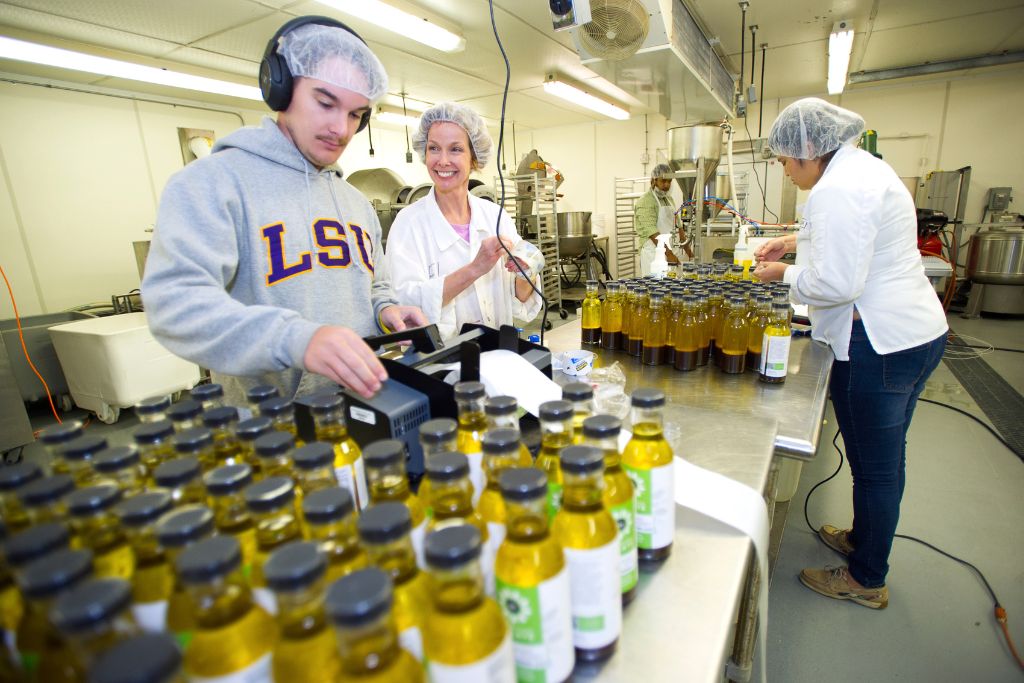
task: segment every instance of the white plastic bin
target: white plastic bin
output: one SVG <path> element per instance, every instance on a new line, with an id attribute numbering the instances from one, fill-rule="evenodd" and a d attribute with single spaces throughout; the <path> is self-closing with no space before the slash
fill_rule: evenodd
<path id="1" fill-rule="evenodd" d="M 49 333 L 68 384 L 71 396 L 77 406 L 95 412 L 100 420 L 109 424 L 117 420 L 121 408 L 132 406 L 147 397 L 170 394 L 192 388 L 200 379 L 199 367 L 176 356 L 160 345 L 150 333 L 144 313 L 139 312 L 78 321 L 51 327 Z"/>
<path id="2" fill-rule="evenodd" d="M 802 461 L 797 460 L 785 457 L 779 457 L 779 472 L 776 490 L 776 502 L 787 502 L 791 500 L 798 490 L 802 468 Z"/>

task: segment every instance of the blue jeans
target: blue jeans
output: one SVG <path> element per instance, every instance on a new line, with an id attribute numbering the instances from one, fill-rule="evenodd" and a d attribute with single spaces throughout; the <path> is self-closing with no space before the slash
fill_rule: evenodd
<path id="1" fill-rule="evenodd" d="M 941 360 L 946 342 L 946 334 L 914 348 L 882 355 L 875 352 L 860 320 L 854 320 L 852 329 L 848 361 L 835 361 L 830 382 L 831 398 L 845 446 L 853 479 L 853 527 L 850 540 L 855 549 L 849 556 L 849 572 L 865 588 L 883 587 L 888 570 L 888 560 L 899 517 L 899 509 L 905 485 L 906 436 L 917 400 L 929 376 Z"/>

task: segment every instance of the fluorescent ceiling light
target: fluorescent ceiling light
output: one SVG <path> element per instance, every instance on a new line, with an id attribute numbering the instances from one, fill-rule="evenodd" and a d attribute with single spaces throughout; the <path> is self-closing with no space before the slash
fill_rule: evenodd
<path id="1" fill-rule="evenodd" d="M 435 49 L 446 52 L 456 52 L 464 49 L 466 42 L 463 37 L 444 28 L 424 16 L 411 13 L 377 0 L 319 0 L 320 3 L 416 41 Z"/>
<path id="2" fill-rule="evenodd" d="M 544 90 L 548 93 L 611 118 L 619 120 L 626 120 L 630 118 L 629 112 L 622 108 L 587 93 L 575 87 L 560 81 L 552 79 L 544 82 Z"/>
<path id="3" fill-rule="evenodd" d="M 836 95 L 842 93 L 846 83 L 854 33 L 850 22 L 842 21 L 835 23 L 829 38 L 827 90 L 830 95 Z"/>
<path id="4" fill-rule="evenodd" d="M 258 86 L 250 86 L 153 67 L 27 42 L 6 37 L 0 37 L 0 58 L 32 63 L 107 76 L 253 100 L 263 100 Z"/>
<path id="5" fill-rule="evenodd" d="M 419 127 L 419 117 L 406 115 L 397 112 L 379 108 L 376 118 L 379 122 L 389 124 L 413 128 Z"/>

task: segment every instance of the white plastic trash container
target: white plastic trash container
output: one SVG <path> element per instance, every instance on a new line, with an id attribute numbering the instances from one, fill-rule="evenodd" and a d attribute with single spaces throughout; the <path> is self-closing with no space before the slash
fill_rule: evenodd
<path id="1" fill-rule="evenodd" d="M 145 314 L 138 312 L 78 321 L 49 327 L 49 332 L 75 404 L 81 408 L 95 412 L 99 419 L 107 424 L 116 422 L 121 408 L 129 407 L 148 397 L 171 394 L 192 388 L 200 379 L 199 367 L 176 356 L 159 344 L 149 331 Z"/>
<path id="2" fill-rule="evenodd" d="M 787 502 L 791 500 L 798 490 L 802 468 L 802 461 L 797 460 L 785 457 L 779 457 L 779 473 L 777 481 L 776 494 L 776 502 Z"/>

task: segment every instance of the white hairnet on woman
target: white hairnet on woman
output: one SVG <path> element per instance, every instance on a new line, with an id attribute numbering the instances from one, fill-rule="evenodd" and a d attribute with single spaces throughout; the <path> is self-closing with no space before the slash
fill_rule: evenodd
<path id="1" fill-rule="evenodd" d="M 339 27 L 316 24 L 307 24 L 293 29 L 279 39 L 278 53 L 283 56 L 293 77 L 304 77 L 316 79 L 358 93 L 373 102 L 380 99 L 387 91 L 388 79 L 383 65 L 366 44 L 349 31 Z"/>
<path id="2" fill-rule="evenodd" d="M 423 112 L 411 142 L 423 163 L 434 186 L 427 196 L 402 210 L 392 224 L 386 246 L 386 265 L 399 301 L 418 302 L 430 322 L 436 323 L 443 338 L 447 339 L 459 332 L 465 323 L 479 323 L 493 328 L 513 324 L 513 320 L 530 321 L 538 314 L 543 300 L 539 294 L 538 264 L 523 264 L 530 280 L 517 276 L 519 270 L 508 252 L 521 241 L 509 217 L 494 203 L 469 194 L 470 175 L 490 161 L 493 144 L 482 117 L 462 104 L 443 102 Z"/>
<path id="3" fill-rule="evenodd" d="M 433 106 L 421 115 L 419 125 L 412 138 L 412 147 L 425 163 L 426 143 L 431 127 L 437 122 L 448 122 L 456 124 L 464 130 L 471 145 L 477 170 L 483 169 L 490 159 L 493 147 L 493 142 L 482 117 L 470 108 L 453 102 L 443 102 Z"/>
<path id="4" fill-rule="evenodd" d="M 917 243 L 916 208 L 907 189 L 889 164 L 852 144 L 866 128 L 861 116 L 819 99 L 802 99 L 785 108 L 771 127 L 768 142 L 794 185 L 809 192 L 799 232 L 770 240 L 754 252 L 759 264 L 753 275 L 763 281 L 782 280 L 790 284 L 792 301 L 808 305 L 813 338 L 830 346 L 834 356 L 829 391 L 846 448 L 853 481 L 853 528 L 824 525 L 817 532 L 823 543 L 847 558 L 848 566 L 803 569 L 799 580 L 816 593 L 879 610 L 888 605 L 888 562 L 906 479 L 907 435 L 918 396 L 943 355 L 948 327 L 942 304 L 925 275 Z M 778 262 L 783 255 L 796 251 L 796 265 Z M 762 363 L 761 373 L 775 372 Z"/>

